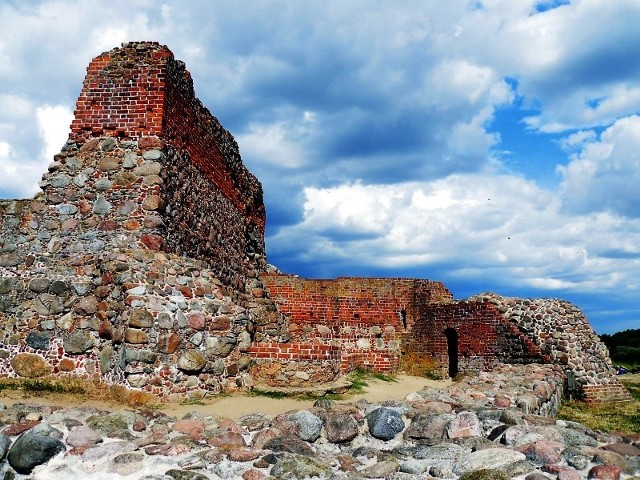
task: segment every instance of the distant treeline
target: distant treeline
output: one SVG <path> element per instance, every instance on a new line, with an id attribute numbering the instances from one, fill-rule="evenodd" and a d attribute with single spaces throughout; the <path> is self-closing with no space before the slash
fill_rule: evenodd
<path id="1" fill-rule="evenodd" d="M 605 334 L 600 335 L 601 340 L 603 341 L 609 350 L 613 363 L 621 362 L 640 365 L 640 329 L 628 329 L 611 335 Z"/>

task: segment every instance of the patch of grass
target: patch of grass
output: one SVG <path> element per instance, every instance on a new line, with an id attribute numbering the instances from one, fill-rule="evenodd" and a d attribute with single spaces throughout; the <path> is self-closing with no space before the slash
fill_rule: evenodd
<path id="1" fill-rule="evenodd" d="M 566 402 L 562 405 L 558 414 L 558 418 L 566 420 L 576 421 L 594 430 L 623 432 L 628 433 L 634 433 L 640 431 L 640 401 L 626 403 L 604 404 L 591 405 L 578 401 Z"/>
<path id="2" fill-rule="evenodd" d="M 612 359 L 613 364 L 617 367 L 617 366 L 621 366 L 625 368 L 629 371 L 637 369 L 640 369 L 640 362 L 635 361 L 627 362 L 628 361 L 614 360 Z"/>
<path id="3" fill-rule="evenodd" d="M 381 381 L 394 383 L 398 381 L 397 380 L 394 375 L 385 374 L 380 372 L 370 372 L 370 377 Z"/>
<path id="4" fill-rule="evenodd" d="M 182 405 L 198 405 L 200 406 L 205 405 L 203 398 L 186 398 L 180 401 L 181 406 Z"/>
<path id="5" fill-rule="evenodd" d="M 370 380 L 374 379 L 386 382 L 397 382 L 396 378 L 392 375 L 385 374 L 380 372 L 372 371 L 359 367 L 348 375 L 348 379 L 352 384 L 349 390 L 349 393 L 360 393 L 368 386 Z"/>
<path id="6" fill-rule="evenodd" d="M 629 391 L 636 401 L 640 402 L 640 374 L 625 374 L 627 375 L 622 375 L 618 377 L 623 384 Z"/>
<path id="7" fill-rule="evenodd" d="M 366 381 L 369 377 L 369 372 L 358 367 L 355 371 L 351 372 L 348 376 L 349 381 L 352 383 L 350 390 L 350 392 L 355 393 L 359 393 L 363 391 L 365 387 L 370 384 Z"/>
<path id="8" fill-rule="evenodd" d="M 340 401 L 346 398 L 344 395 L 332 393 L 320 394 L 304 393 L 306 394 L 300 394 L 293 397 L 295 399 L 301 401 L 315 401 L 321 399 L 325 399 L 335 401 Z"/>
<path id="9" fill-rule="evenodd" d="M 133 407 L 157 408 L 159 401 L 157 397 L 147 392 L 130 390 L 120 385 L 108 385 L 95 380 L 71 376 L 61 376 L 57 377 L 45 377 L 36 379 L 4 378 L 0 379 L 0 391 L 4 390 L 21 391 L 25 397 L 32 396 L 43 396 L 51 394 L 74 395 L 80 397 L 79 403 L 84 399 L 106 401 Z"/>
<path id="10" fill-rule="evenodd" d="M 26 393 L 36 395 L 49 393 L 64 394 L 83 394 L 86 390 L 82 383 L 75 379 L 57 378 L 52 378 L 47 377 L 39 379 L 24 379 L 6 378 L 0 379 L 0 390 L 20 390 Z"/>
<path id="11" fill-rule="evenodd" d="M 627 374 L 618 377 L 634 398 L 635 402 L 589 405 L 581 401 L 564 402 L 557 417 L 563 419 L 577 421 L 594 430 L 626 432 L 627 433 L 637 433 L 640 429 L 640 374 Z"/>

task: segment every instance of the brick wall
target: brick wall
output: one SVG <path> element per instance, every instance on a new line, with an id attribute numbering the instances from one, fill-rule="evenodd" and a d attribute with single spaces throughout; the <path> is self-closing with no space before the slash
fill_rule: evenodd
<path id="1" fill-rule="evenodd" d="M 260 275 L 266 289 L 281 311 L 289 319 L 289 332 L 293 348 L 300 350 L 306 344 L 338 347 L 340 370 L 346 373 L 360 366 L 377 371 L 390 372 L 396 371 L 399 366 L 401 341 L 404 334 L 412 329 L 417 319 L 421 318 L 426 306 L 434 302 L 452 302 L 451 293 L 439 282 L 424 280 L 394 278 L 390 279 L 342 277 L 334 280 L 310 280 L 291 275 Z M 264 351 L 261 355 L 278 359 L 282 352 L 278 345 L 271 345 L 272 352 Z M 253 352 L 258 352 L 261 346 L 256 346 Z M 256 339 L 260 341 L 259 330 Z"/>
<path id="2" fill-rule="evenodd" d="M 454 350 L 457 357 L 457 371 L 464 372 L 486 370 L 501 362 L 529 363 L 543 360 L 539 348 L 506 322 L 495 306 L 487 302 L 461 302 L 427 305 L 423 316 L 414 325 L 406 348 L 407 352 L 433 356 L 441 365 L 445 371 L 449 369 L 450 345 L 453 341 L 457 346 Z"/>
<path id="3" fill-rule="evenodd" d="M 174 57 L 167 48 L 154 42 L 125 44 L 122 48 L 103 53 L 92 60 L 87 69 L 87 74 L 79 97 L 77 101 L 71 128 L 71 139 L 84 141 L 95 136 L 121 137 L 136 139 L 145 135 L 161 135 L 163 120 L 165 93 L 165 66 L 169 58 Z"/>
<path id="4" fill-rule="evenodd" d="M 610 383 L 602 384 L 592 384 L 582 386 L 581 393 L 584 400 L 589 403 L 614 402 L 624 402 L 633 401 L 633 398 L 629 392 L 617 378 L 612 378 Z"/>

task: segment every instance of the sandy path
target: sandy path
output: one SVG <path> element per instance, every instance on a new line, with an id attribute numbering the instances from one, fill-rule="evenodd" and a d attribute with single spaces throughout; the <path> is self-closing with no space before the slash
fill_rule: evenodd
<path id="1" fill-rule="evenodd" d="M 233 395 L 205 400 L 206 405 L 169 404 L 161 410 L 170 415 L 180 418 L 190 411 L 196 410 L 206 412 L 220 417 L 236 418 L 250 413 L 261 412 L 272 416 L 292 410 L 306 409 L 313 405 L 314 400 L 302 400 L 294 398 L 284 398 L 278 399 L 262 396 Z M 424 378 L 405 375 L 398 375 L 395 382 L 387 382 L 375 379 L 367 379 L 368 385 L 363 392 L 353 395 L 345 395 L 345 402 L 354 402 L 362 398 L 372 402 L 379 402 L 389 399 L 401 400 L 409 393 L 418 391 L 428 385 L 437 388 L 449 385 L 451 381 L 435 381 Z"/>
<path id="2" fill-rule="evenodd" d="M 301 400 L 294 398 L 286 398 L 278 399 L 262 396 L 255 396 L 235 394 L 234 395 L 205 398 L 202 403 L 194 404 L 169 402 L 161 405 L 160 410 L 168 415 L 181 418 L 188 412 L 196 411 L 219 417 L 236 418 L 250 413 L 261 412 L 272 416 L 292 410 L 306 409 L 313 405 L 314 400 Z M 398 375 L 395 382 L 387 382 L 375 379 L 367 379 L 368 384 L 361 393 L 344 396 L 344 402 L 354 402 L 362 398 L 372 402 L 379 402 L 389 399 L 401 400 L 409 393 L 417 391 L 426 386 L 438 388 L 448 386 L 452 381 L 435 381 L 424 378 L 405 375 Z M 6 390 L 0 393 L 0 402 L 8 406 L 19 403 L 43 404 L 62 407 L 79 406 L 92 406 L 103 409 L 115 410 L 128 408 L 122 405 L 81 398 L 77 396 L 56 394 L 24 396 L 23 392 Z"/>

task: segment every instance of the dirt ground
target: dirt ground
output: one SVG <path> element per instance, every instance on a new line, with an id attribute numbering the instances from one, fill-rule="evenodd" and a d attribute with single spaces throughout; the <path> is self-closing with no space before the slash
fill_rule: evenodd
<path id="1" fill-rule="evenodd" d="M 159 409 L 168 415 L 181 418 L 188 412 L 197 411 L 216 416 L 236 419 L 241 416 L 251 413 L 261 412 L 272 416 L 292 410 L 304 409 L 313 406 L 314 400 L 291 398 L 273 398 L 265 396 L 234 394 L 232 395 L 213 396 L 196 403 L 182 403 L 172 402 L 162 403 Z M 405 375 L 397 375 L 394 382 L 388 382 L 372 378 L 367 380 L 368 384 L 361 393 L 344 395 L 344 402 L 354 402 L 362 398 L 372 402 L 379 402 L 389 399 L 402 400 L 407 394 L 418 391 L 427 386 L 436 388 L 448 386 L 451 380 L 435 381 L 424 378 Z M 16 403 L 42 404 L 62 407 L 81 406 L 93 406 L 101 409 L 112 410 L 127 409 L 128 407 L 118 404 L 83 398 L 77 395 L 51 394 L 36 395 L 15 390 L 3 390 L 0 394 L 0 402 L 6 406 L 10 406 Z"/>

